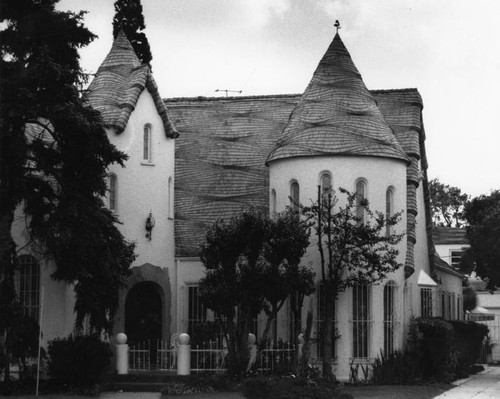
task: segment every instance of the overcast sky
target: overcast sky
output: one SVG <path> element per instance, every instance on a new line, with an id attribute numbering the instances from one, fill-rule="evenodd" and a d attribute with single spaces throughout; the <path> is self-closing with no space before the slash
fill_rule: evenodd
<path id="1" fill-rule="evenodd" d="M 243 90 L 243 95 L 303 93 L 317 65 L 335 34 L 334 21 L 339 19 L 342 27 L 339 33 L 369 89 L 418 88 L 423 98 L 429 178 L 437 177 L 444 183 L 459 187 L 472 196 L 489 193 L 491 189 L 500 189 L 500 0 L 196 0 L 142 0 L 146 27 L 145 32 L 151 45 L 153 73 L 162 97 L 218 96 L 216 89 Z M 100 37 L 81 52 L 81 64 L 87 72 L 94 73 L 111 48 L 114 0 L 61 0 L 57 8 L 63 10 L 88 10 L 85 20 L 87 27 Z"/>

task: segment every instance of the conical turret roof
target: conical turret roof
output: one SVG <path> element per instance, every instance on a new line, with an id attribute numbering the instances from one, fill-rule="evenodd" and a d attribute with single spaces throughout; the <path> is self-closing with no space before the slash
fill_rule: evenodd
<path id="1" fill-rule="evenodd" d="M 392 130 L 384 119 L 374 99 L 365 85 L 359 72 L 353 62 L 350 55 L 337 33 L 318 66 L 309 84 L 291 115 L 289 121 L 268 158 L 267 163 L 284 158 L 329 155 L 375 156 L 398 159 L 408 162 L 408 158 L 396 139 Z"/>
<path id="2" fill-rule="evenodd" d="M 142 92 L 146 88 L 152 97 L 158 113 L 162 119 L 166 135 L 170 138 L 177 138 L 178 134 L 168 115 L 149 66 L 141 63 L 124 31 L 120 31 L 113 43 L 112 48 L 99 68 L 94 79 L 88 89 L 86 98 L 92 107 L 100 111 L 106 125 L 115 128 L 119 134 L 124 130 Z"/>

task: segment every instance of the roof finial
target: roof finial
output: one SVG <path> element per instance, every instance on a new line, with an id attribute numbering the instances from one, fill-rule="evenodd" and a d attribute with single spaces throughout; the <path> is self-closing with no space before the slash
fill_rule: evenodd
<path id="1" fill-rule="evenodd" d="M 338 35 L 338 30 L 342 28 L 341 27 L 339 21 L 340 20 L 336 20 L 334 25 L 336 28 L 336 32 Z"/>

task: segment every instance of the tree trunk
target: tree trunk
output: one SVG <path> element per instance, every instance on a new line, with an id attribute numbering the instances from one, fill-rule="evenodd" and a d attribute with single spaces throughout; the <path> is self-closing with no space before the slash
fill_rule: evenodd
<path id="1" fill-rule="evenodd" d="M 333 298 L 331 294 L 331 290 L 327 288 L 327 284 L 325 287 L 325 319 L 322 328 L 323 356 L 323 378 L 331 378 L 332 374 L 331 358 L 332 346 L 333 345 L 332 338 L 332 333 L 334 313 Z"/>

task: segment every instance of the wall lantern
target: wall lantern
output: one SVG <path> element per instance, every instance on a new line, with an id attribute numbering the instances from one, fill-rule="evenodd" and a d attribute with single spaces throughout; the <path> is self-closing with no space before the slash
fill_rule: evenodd
<path id="1" fill-rule="evenodd" d="M 155 220 L 152 214 L 152 211 L 150 211 L 149 215 L 146 220 L 145 228 L 146 230 L 146 235 L 145 235 L 150 241 L 152 238 L 152 231 L 155 225 Z"/>

